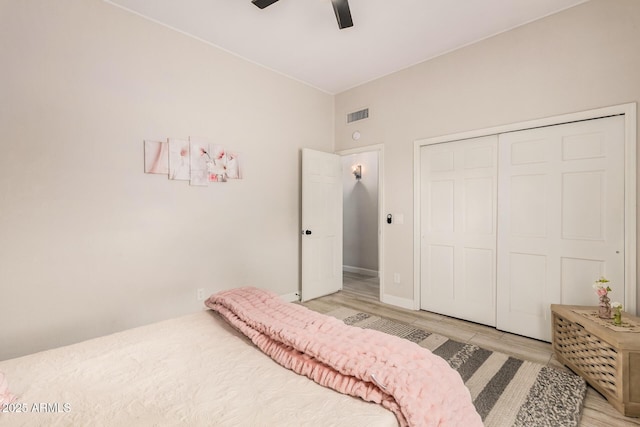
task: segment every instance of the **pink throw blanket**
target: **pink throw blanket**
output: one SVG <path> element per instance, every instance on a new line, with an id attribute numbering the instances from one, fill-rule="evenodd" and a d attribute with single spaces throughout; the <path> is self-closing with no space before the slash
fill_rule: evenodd
<path id="1" fill-rule="evenodd" d="M 255 345 L 283 366 L 305 376 L 326 387 L 379 404 L 393 412 L 402 426 L 482 426 L 482 422 L 472 403 L 470 394 L 458 373 L 441 358 L 411 341 L 373 330 L 368 330 L 346 325 L 338 319 L 312 311 L 302 306 L 282 301 L 276 294 L 260 289 L 248 287 L 225 291 L 212 295 L 204 304 L 222 315 L 230 324 L 250 338 Z"/>

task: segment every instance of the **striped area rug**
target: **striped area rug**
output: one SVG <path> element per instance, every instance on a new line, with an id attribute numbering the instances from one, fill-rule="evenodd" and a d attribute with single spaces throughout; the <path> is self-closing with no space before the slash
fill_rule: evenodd
<path id="1" fill-rule="evenodd" d="M 452 368 L 458 371 L 470 391 L 474 404 L 486 427 L 518 426 L 527 427 L 537 426 L 562 427 L 578 426 L 583 402 L 586 391 L 586 383 L 582 378 L 574 374 L 532 362 L 520 360 L 502 353 L 486 350 L 475 345 L 458 342 L 436 334 L 405 324 L 347 308 L 340 308 L 326 314 L 342 320 L 347 324 L 369 329 L 373 329 L 410 340 L 428 349 L 448 362 Z"/>

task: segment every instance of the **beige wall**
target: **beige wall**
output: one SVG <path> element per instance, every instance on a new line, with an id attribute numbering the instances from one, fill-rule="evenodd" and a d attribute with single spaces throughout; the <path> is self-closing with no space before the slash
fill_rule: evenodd
<path id="1" fill-rule="evenodd" d="M 333 151 L 333 97 L 98 0 L 0 0 L 0 148 L 0 360 L 198 310 L 203 306 L 196 298 L 196 289 L 202 287 L 206 293 L 247 284 L 260 285 L 281 294 L 294 294 L 299 285 L 299 148 L 304 147 Z M 245 154 L 245 179 L 203 188 L 143 173 L 143 140 L 191 136 L 205 137 Z"/>
<path id="2" fill-rule="evenodd" d="M 385 263 L 383 267 L 386 293 L 395 301 L 411 301 L 413 297 L 413 142 L 420 139 L 530 120 L 613 105 L 640 101 L 640 3 L 636 0 L 593 0 L 584 4 L 350 90 L 336 96 L 336 150 L 342 150 L 360 146 L 383 143 L 385 147 L 385 210 L 405 214 L 405 225 L 385 228 Z M 370 107 L 370 118 L 352 125 L 345 125 L 345 114 L 364 107 Z M 392 284 L 394 271 L 400 273 L 402 280 L 399 285 Z M 355 143 L 350 136 L 356 128 L 363 136 Z"/>

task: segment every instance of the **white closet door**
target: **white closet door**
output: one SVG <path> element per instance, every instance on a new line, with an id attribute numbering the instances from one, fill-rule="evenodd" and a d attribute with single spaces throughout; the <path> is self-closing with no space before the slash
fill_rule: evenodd
<path id="1" fill-rule="evenodd" d="M 495 326 L 496 312 L 495 304 L 496 258 L 497 135 L 441 144 L 422 146 L 421 154 L 421 308 L 427 310 L 488 325 Z"/>
<path id="2" fill-rule="evenodd" d="M 550 303 L 596 305 L 597 297 L 592 288 L 593 282 L 602 274 L 612 281 L 612 301 L 624 301 L 624 117 L 606 118 L 503 134 L 499 135 L 499 157 L 500 169 L 498 203 L 498 225 L 497 327 L 503 330 L 547 341 L 551 339 Z"/>

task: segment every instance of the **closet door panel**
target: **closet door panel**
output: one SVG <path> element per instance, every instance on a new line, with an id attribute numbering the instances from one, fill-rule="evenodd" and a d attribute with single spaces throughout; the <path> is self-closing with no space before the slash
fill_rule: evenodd
<path id="1" fill-rule="evenodd" d="M 497 196 L 497 136 L 492 136 L 421 147 L 421 254 L 421 308 L 427 310 L 489 325 L 495 326 L 496 240 Z"/>
<path id="2" fill-rule="evenodd" d="M 542 310 L 545 297 L 544 296 L 548 289 L 547 261 L 547 257 L 538 254 L 511 252 L 509 256 L 509 263 L 511 267 L 509 271 L 509 280 L 511 284 L 511 290 L 508 303 L 511 311 L 527 317 L 532 316 L 536 318 L 543 316 Z"/>
<path id="3" fill-rule="evenodd" d="M 497 325 L 500 329 L 548 341 L 551 337 L 549 305 L 554 303 L 596 305 L 597 299 L 591 286 L 601 274 L 611 280 L 614 290 L 611 297 L 624 303 L 624 119 L 619 116 L 503 134 L 499 135 L 499 157 L 498 212 Z"/>

